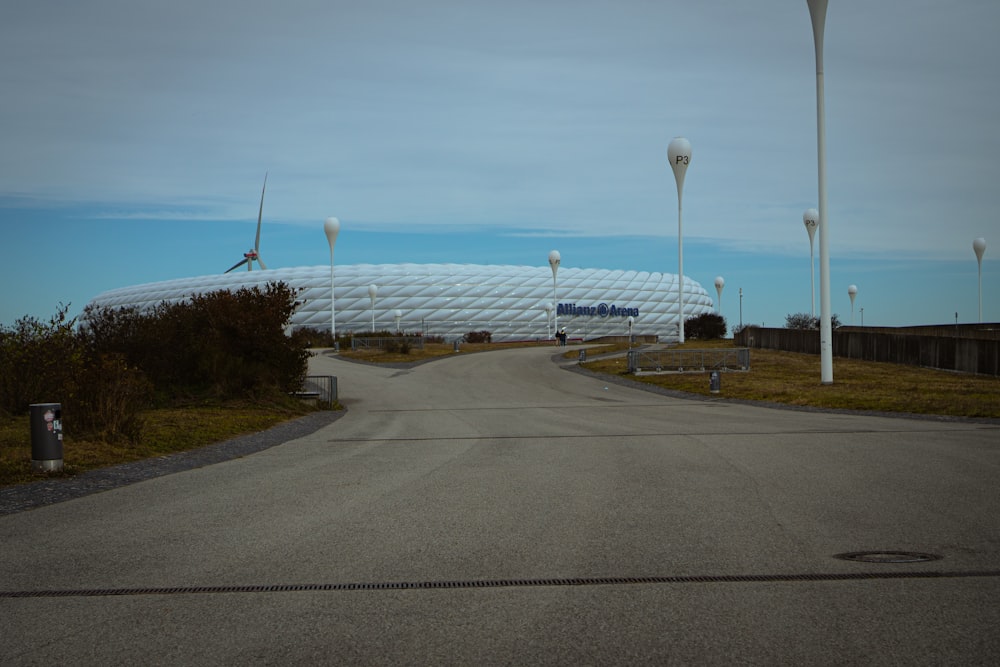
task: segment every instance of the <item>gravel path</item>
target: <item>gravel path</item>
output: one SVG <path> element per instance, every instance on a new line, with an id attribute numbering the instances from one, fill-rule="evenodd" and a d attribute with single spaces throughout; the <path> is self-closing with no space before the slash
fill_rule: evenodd
<path id="1" fill-rule="evenodd" d="M 85 472 L 68 478 L 57 478 L 0 489 L 0 515 L 10 514 L 64 501 L 157 477 L 201 467 L 249 455 L 310 434 L 340 418 L 345 412 L 341 410 L 316 412 L 275 426 L 267 430 L 242 436 L 211 445 L 188 451 Z"/>

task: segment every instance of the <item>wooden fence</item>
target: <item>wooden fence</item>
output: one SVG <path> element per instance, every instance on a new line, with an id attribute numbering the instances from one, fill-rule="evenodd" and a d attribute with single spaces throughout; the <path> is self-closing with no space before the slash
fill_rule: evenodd
<path id="1" fill-rule="evenodd" d="M 833 356 L 910 365 L 996 376 L 1000 375 L 1000 324 L 968 325 L 895 328 L 879 327 L 841 327 L 832 331 Z M 763 349 L 772 349 L 820 355 L 820 338 L 818 330 L 802 330 L 748 326 L 734 337 L 735 346 Z"/>

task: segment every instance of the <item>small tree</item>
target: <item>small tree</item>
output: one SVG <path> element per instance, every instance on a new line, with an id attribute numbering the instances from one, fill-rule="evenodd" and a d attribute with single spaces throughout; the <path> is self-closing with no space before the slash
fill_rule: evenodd
<path id="1" fill-rule="evenodd" d="M 820 327 L 820 318 L 806 313 L 786 314 L 786 319 L 785 328 L 791 329 L 808 330 L 818 330 Z M 841 327 L 841 322 L 836 314 L 831 314 L 831 328 L 834 329 Z"/>
<path id="2" fill-rule="evenodd" d="M 727 325 L 724 317 L 716 313 L 703 313 L 703 314 L 687 319 L 684 324 L 685 330 L 685 338 L 708 340 L 724 338 L 727 330 Z"/>
<path id="3" fill-rule="evenodd" d="M 786 314 L 785 328 L 802 330 L 819 329 L 819 318 L 813 316 L 807 313 Z"/>

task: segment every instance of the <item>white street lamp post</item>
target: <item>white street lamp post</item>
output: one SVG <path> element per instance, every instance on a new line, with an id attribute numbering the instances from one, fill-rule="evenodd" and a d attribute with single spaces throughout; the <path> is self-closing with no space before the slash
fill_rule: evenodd
<path id="1" fill-rule="evenodd" d="M 721 315 L 722 296 L 722 292 L 725 285 L 724 277 L 718 275 L 715 279 L 714 284 L 717 291 L 718 301 L 717 313 Z"/>
<path id="2" fill-rule="evenodd" d="M 394 312 L 395 326 L 397 335 L 400 332 L 400 322 L 402 314 L 401 310 L 397 309 Z"/>
<path id="3" fill-rule="evenodd" d="M 848 293 L 851 303 L 851 324 L 853 327 L 854 321 L 854 304 L 858 289 L 856 285 L 852 284 L 848 288 Z"/>
<path id="4" fill-rule="evenodd" d="M 633 335 L 634 316 L 630 315 L 627 319 L 628 329 L 628 349 L 631 350 Z"/>
<path id="5" fill-rule="evenodd" d="M 543 307 L 543 309 L 546 313 L 547 339 L 552 339 L 552 334 L 551 328 L 552 320 L 551 321 L 553 309 L 552 304 L 546 303 Z"/>
<path id="6" fill-rule="evenodd" d="M 740 315 L 739 320 L 740 320 L 739 324 L 741 331 L 743 327 L 742 314 L 742 308 L 743 292 L 742 288 L 739 288 L 739 311 Z"/>
<path id="7" fill-rule="evenodd" d="M 977 257 L 978 267 L 978 284 L 979 306 L 979 322 L 982 323 L 982 261 L 986 248 L 986 243 L 985 238 L 980 237 L 973 240 L 973 248 Z"/>
<path id="8" fill-rule="evenodd" d="M 371 330 L 374 335 L 375 329 L 375 305 L 377 294 L 378 289 L 376 285 L 373 284 L 369 286 L 368 291 L 371 303 L 371 314 L 372 326 Z"/>
<path id="9" fill-rule="evenodd" d="M 814 39 L 816 66 L 817 132 L 818 188 L 820 248 L 820 280 L 821 302 L 820 335 L 821 369 L 821 384 L 833 384 L 832 340 L 829 247 L 828 235 L 829 223 L 827 212 L 825 119 L 823 49 L 825 22 L 828 0 L 807 0 L 812 23 Z"/>
<path id="10" fill-rule="evenodd" d="M 814 274 L 814 238 L 819 220 L 819 213 L 815 208 L 810 208 L 805 211 L 803 215 L 803 222 L 808 232 L 810 244 L 810 286 L 811 308 L 810 315 L 815 318 L 815 297 Z"/>
<path id="11" fill-rule="evenodd" d="M 324 222 L 324 231 L 328 240 L 330 251 L 330 273 L 331 295 L 331 335 L 333 339 L 335 348 L 337 347 L 336 339 L 335 322 L 334 287 L 334 247 L 340 228 L 340 223 L 338 219 L 334 217 L 328 217 Z"/>
<path id="12" fill-rule="evenodd" d="M 678 301 L 679 343 L 684 343 L 683 255 L 682 212 L 682 196 L 684 180 L 691 157 L 691 143 L 683 137 L 677 137 L 671 141 L 668 147 L 668 156 L 675 178 L 678 196 Z"/>
<path id="13" fill-rule="evenodd" d="M 557 286 L 557 272 L 561 262 L 561 258 L 560 253 L 556 250 L 552 250 L 548 256 L 548 260 L 553 276 L 553 296 L 552 305 L 554 316 L 554 325 L 553 329 L 554 333 L 558 333 L 558 316 L 557 293 L 556 284 Z"/>

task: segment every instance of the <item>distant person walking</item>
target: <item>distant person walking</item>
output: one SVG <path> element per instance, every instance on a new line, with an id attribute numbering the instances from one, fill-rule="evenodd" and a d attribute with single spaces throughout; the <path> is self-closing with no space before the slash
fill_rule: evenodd
<path id="1" fill-rule="evenodd" d="M 565 328 L 561 328 L 559 332 L 557 333 L 557 337 L 561 346 L 565 346 L 567 343 L 567 336 Z"/>

